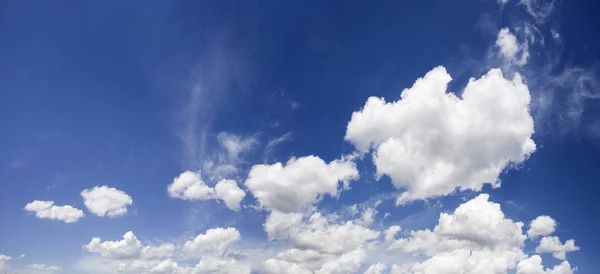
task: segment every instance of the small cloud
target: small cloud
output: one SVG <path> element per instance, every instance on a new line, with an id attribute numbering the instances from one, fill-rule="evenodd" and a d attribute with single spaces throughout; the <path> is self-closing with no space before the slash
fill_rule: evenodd
<path id="1" fill-rule="evenodd" d="M 21 258 L 25 258 L 26 257 L 25 254 L 22 254 L 18 256 L 19 260 Z"/>

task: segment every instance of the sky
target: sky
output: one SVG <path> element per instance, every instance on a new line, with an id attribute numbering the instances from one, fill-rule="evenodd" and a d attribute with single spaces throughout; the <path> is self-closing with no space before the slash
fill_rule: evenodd
<path id="1" fill-rule="evenodd" d="M 580 0 L 512 0 L 336 1 L 8 1 L 0 3 L 0 262 L 0 273 L 288 273 L 543 274 L 596 273 L 600 266 L 600 220 L 597 216 L 600 169 L 600 35 L 600 2 Z"/>

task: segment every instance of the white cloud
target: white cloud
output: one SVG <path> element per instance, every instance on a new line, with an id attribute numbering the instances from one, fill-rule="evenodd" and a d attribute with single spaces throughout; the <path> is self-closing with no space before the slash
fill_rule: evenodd
<path id="1" fill-rule="evenodd" d="M 6 270 L 8 268 L 6 264 L 6 262 L 10 261 L 12 258 L 11 256 L 7 256 L 7 255 L 0 254 L 0 270 Z"/>
<path id="2" fill-rule="evenodd" d="M 174 178 L 173 182 L 168 186 L 168 190 L 169 196 L 173 198 L 177 198 L 185 200 L 206 200 L 211 199 L 215 197 L 214 189 L 206 185 L 203 180 L 200 172 L 186 171 Z"/>
<path id="3" fill-rule="evenodd" d="M 446 91 L 451 78 L 443 67 L 437 67 L 415 82 L 411 88 L 403 91 L 400 100 L 388 103 L 382 98 L 370 97 L 361 111 L 353 113 L 347 128 L 345 139 L 349 141 L 360 151 L 364 153 L 374 148 L 373 159 L 377 169 L 378 176 L 386 175 L 390 177 L 396 188 L 407 190 L 399 196 L 397 203 L 401 204 L 413 200 L 450 194 L 457 189 L 480 191 L 484 184 L 489 184 L 493 187 L 500 187 L 498 175 L 509 166 L 523 162 L 537 148 L 531 137 L 534 131 L 532 118 L 529 112 L 530 94 L 520 75 L 515 74 L 513 80 L 506 80 L 499 69 L 493 69 L 479 79 L 470 79 L 460 98 Z"/>
<path id="4" fill-rule="evenodd" d="M 555 4 L 555 0 L 548 1 L 544 0 L 520 0 L 519 4 L 525 6 L 527 12 L 539 23 L 543 23 L 550 17 L 553 12 Z"/>
<path id="5" fill-rule="evenodd" d="M 222 132 L 217 135 L 218 141 L 222 148 L 224 148 L 227 154 L 228 159 L 234 162 L 238 161 L 241 154 L 252 150 L 259 142 L 253 137 L 242 137 L 232 134 Z"/>
<path id="6" fill-rule="evenodd" d="M 543 236 L 547 236 L 553 233 L 555 230 L 557 223 L 554 219 L 549 216 L 543 215 L 542 215 L 533 220 L 530 224 L 530 228 L 527 232 L 528 236 L 530 237 Z"/>
<path id="7" fill-rule="evenodd" d="M 69 205 L 59 206 L 55 206 L 53 201 L 42 201 L 36 200 L 25 205 L 24 210 L 31 212 L 35 212 L 37 218 L 49 219 L 60 220 L 66 223 L 72 223 L 76 222 L 81 218 L 85 216 L 82 210 L 80 210 Z"/>
<path id="8" fill-rule="evenodd" d="M 207 254 L 220 255 L 225 254 L 231 244 L 240 240 L 240 233 L 236 228 L 228 227 L 226 228 L 215 228 L 207 230 L 204 234 L 200 234 L 193 239 L 184 243 L 183 250 L 190 256 L 201 257 Z"/>
<path id="9" fill-rule="evenodd" d="M 503 57 L 507 62 L 515 64 L 521 66 L 526 64 L 528 60 L 529 56 L 529 46 L 527 42 L 519 43 L 515 35 L 512 34 L 508 28 L 504 28 L 499 31 L 496 42 L 496 46 L 498 46 Z"/>
<path id="10" fill-rule="evenodd" d="M 170 243 L 165 243 L 158 246 L 147 246 L 142 249 L 141 250 L 141 258 L 144 259 L 153 259 L 168 258 L 172 256 L 175 249 L 174 245 Z"/>
<path id="11" fill-rule="evenodd" d="M 233 258 L 221 258 L 208 256 L 203 258 L 193 269 L 189 268 L 182 270 L 183 273 L 197 274 L 212 273 L 235 274 L 250 274 L 251 270 L 250 266 L 245 263 L 240 261 Z"/>
<path id="12" fill-rule="evenodd" d="M 28 268 L 45 272 L 58 272 L 63 270 L 62 267 L 58 266 L 48 266 L 44 264 L 30 264 L 26 266 Z"/>
<path id="13" fill-rule="evenodd" d="M 395 237 L 397 233 L 401 231 L 401 227 L 396 225 L 392 226 L 391 226 L 385 230 L 384 235 L 385 235 L 384 240 L 385 238 L 385 243 L 390 244 L 395 241 L 396 238 Z"/>
<path id="14" fill-rule="evenodd" d="M 216 184 L 215 189 L 214 187 L 217 197 L 218 197 L 225 202 L 226 206 L 232 210 L 237 211 L 240 209 L 240 204 L 246 194 L 242 189 L 238 187 L 236 181 L 232 180 L 221 180 Z"/>
<path id="15" fill-rule="evenodd" d="M 286 213 L 293 212 L 301 212 L 306 210 L 321 197 L 326 194 L 333 196 L 337 196 L 338 192 L 338 181 L 346 182 L 358 178 L 358 172 L 353 162 L 345 159 L 332 161 L 328 164 L 320 158 L 315 156 L 308 156 L 299 158 L 291 158 L 285 166 L 279 162 L 272 165 L 256 165 L 252 167 L 247 179 L 244 183 L 257 199 L 260 207 L 270 210 L 275 210 Z"/>
<path id="16" fill-rule="evenodd" d="M 97 186 L 91 189 L 85 189 L 80 193 L 84 200 L 84 203 L 88 210 L 98 216 L 102 217 L 107 216 L 111 218 L 121 216 L 127 213 L 127 207 L 133 203 L 132 197 L 123 191 L 107 186 Z"/>
<path id="17" fill-rule="evenodd" d="M 379 212 L 373 208 L 365 208 L 362 213 L 360 219 L 356 220 L 356 223 L 363 226 L 368 227 L 370 226 L 374 223 L 374 219 L 375 215 Z"/>
<path id="18" fill-rule="evenodd" d="M 350 273 L 355 273 L 360 267 L 362 262 L 366 256 L 366 252 L 361 248 L 337 255 L 322 253 L 310 250 L 291 249 L 278 254 L 275 258 L 271 258 L 265 261 L 263 265 L 263 269 L 265 273 L 274 274 L 306 274 L 313 273 L 317 274 Z"/>
<path id="19" fill-rule="evenodd" d="M 119 259 L 137 258 L 140 254 L 141 242 L 137 238 L 131 230 L 124 235 L 122 240 L 118 241 L 106 241 L 102 242 L 100 238 L 96 237 L 91 240 L 88 244 L 82 247 L 89 252 L 95 253 L 99 253 L 101 256 Z"/>
<path id="20" fill-rule="evenodd" d="M 538 253 L 552 253 L 553 257 L 562 260 L 566 260 L 566 253 L 576 251 L 580 249 L 579 247 L 575 245 L 575 241 L 572 239 L 566 241 L 563 245 L 560 241 L 559 237 L 553 236 L 546 236 L 541 239 L 539 244 L 535 251 Z"/>
<path id="21" fill-rule="evenodd" d="M 505 273 L 510 269 L 514 269 L 519 262 L 527 257 L 522 250 L 526 237 L 522 231 L 523 223 L 507 219 L 504 215 L 499 204 L 488 201 L 490 195 L 480 194 L 479 196 L 462 204 L 451 214 L 441 212 L 437 226 L 432 230 L 427 229 L 410 232 L 410 237 L 398 239 L 388 248 L 392 250 L 400 248 L 403 252 L 428 256 L 424 261 L 397 265 L 392 268 L 392 273 L 419 273 L 423 274 L 464 273 L 474 274 L 479 273 Z"/>
<path id="22" fill-rule="evenodd" d="M 364 273 L 365 274 L 383 274 L 383 273 L 387 268 L 387 266 L 385 264 L 381 263 L 370 265 Z"/>
<path id="23" fill-rule="evenodd" d="M 518 263 L 517 270 L 516 274 L 572 274 L 577 269 L 572 269 L 568 261 L 563 261 L 560 265 L 556 265 L 553 269 L 548 269 L 544 270 L 542 263 L 542 258 L 538 255 L 534 255 Z"/>

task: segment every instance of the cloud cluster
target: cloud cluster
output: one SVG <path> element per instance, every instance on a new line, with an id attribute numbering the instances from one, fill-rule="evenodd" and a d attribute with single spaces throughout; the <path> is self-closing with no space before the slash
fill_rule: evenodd
<path id="1" fill-rule="evenodd" d="M 299 158 L 291 158 L 285 165 L 279 162 L 272 165 L 256 165 L 252 167 L 244 184 L 258 201 L 259 207 L 264 209 L 286 213 L 302 212 L 308 209 L 324 195 L 337 196 L 339 188 L 339 182 L 343 182 L 345 186 L 349 181 L 357 179 L 359 175 L 355 165 L 350 159 L 335 160 L 329 163 L 316 156 L 307 156 Z"/>
<path id="2" fill-rule="evenodd" d="M 373 161 L 376 167 L 378 176 L 386 175 L 390 177 L 395 187 L 405 191 L 398 197 L 397 204 L 402 204 L 410 201 L 449 194 L 458 189 L 480 191 L 484 184 L 489 184 L 493 187 L 499 187 L 500 183 L 498 178 L 501 172 L 512 165 L 522 163 L 537 148 L 531 137 L 534 132 L 533 120 L 529 112 L 530 94 L 520 75 L 516 74 L 512 80 L 505 79 L 503 73 L 498 69 L 493 69 L 479 79 L 471 79 L 460 96 L 447 92 L 448 84 L 452 79 L 444 67 L 437 67 L 415 82 L 411 88 L 402 91 L 400 100 L 387 103 L 383 98 L 371 97 L 360 111 L 354 112 L 347 126 L 345 139 L 351 142 L 360 152 L 365 153 L 374 148 Z"/>
<path id="3" fill-rule="evenodd" d="M 226 253 L 232 243 L 240 240 L 240 235 L 236 228 L 215 228 L 210 229 L 191 240 L 187 241 L 180 248 L 171 243 L 164 243 L 157 246 L 143 245 L 131 231 L 125 233 L 122 240 L 116 241 L 103 241 L 99 238 L 93 238 L 88 244 L 84 245 L 83 249 L 93 254 L 97 254 L 106 260 L 102 262 L 107 272 L 142 273 L 173 273 L 184 274 L 223 273 L 250 273 L 250 268 L 247 263 Z M 184 263 L 180 263 L 174 260 L 175 252 L 180 252 L 187 258 L 195 258 L 200 259 L 195 266 L 189 266 Z"/>
<path id="4" fill-rule="evenodd" d="M 422 256 L 426 256 L 425 260 L 409 262 L 392 266 L 391 273 L 447 274 L 454 273 L 505 273 L 516 268 L 518 273 L 570 273 L 574 271 L 566 261 L 551 270 L 543 270 L 539 256 L 535 255 L 531 257 L 523 252 L 524 244 L 527 238 L 522 231 L 524 224 L 506 218 L 499 204 L 489 201 L 489 194 L 481 194 L 462 204 L 451 213 L 441 213 L 437 225 L 432 229 L 411 231 L 408 237 L 401 238 L 390 241 L 390 237 L 386 237 L 385 245 L 389 245 L 388 250 L 399 250 L 406 253 Z M 397 232 L 392 232 L 386 235 L 393 235 Z"/>
<path id="5" fill-rule="evenodd" d="M 246 194 L 237 184 L 234 180 L 224 179 L 218 182 L 214 188 L 207 185 L 204 181 L 200 172 L 186 171 L 175 178 L 172 183 L 168 185 L 167 190 L 170 197 L 186 200 L 202 200 L 219 199 L 224 201 L 225 205 L 232 210 L 236 211 L 240 211 L 240 204 Z"/>
<path id="6" fill-rule="evenodd" d="M 60 220 L 66 223 L 72 223 L 77 222 L 81 218 L 85 216 L 82 210 L 73 207 L 69 205 L 59 206 L 54 205 L 54 201 L 42 201 L 36 200 L 27 204 L 24 208 L 26 211 L 35 213 L 37 218 L 48 219 Z"/>
<path id="7" fill-rule="evenodd" d="M 102 217 L 106 216 L 112 218 L 124 215 L 127 213 L 127 207 L 131 205 L 133 202 L 132 198 L 125 192 L 112 187 L 104 186 L 96 186 L 91 189 L 85 189 L 80 193 L 84 200 L 84 203 L 88 210 L 98 216 Z"/>

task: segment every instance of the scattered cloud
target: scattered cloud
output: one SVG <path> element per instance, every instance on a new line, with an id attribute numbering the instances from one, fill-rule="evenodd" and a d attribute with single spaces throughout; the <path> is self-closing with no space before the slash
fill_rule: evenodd
<path id="1" fill-rule="evenodd" d="M 37 218 L 46 219 L 51 219 L 64 221 L 66 223 L 72 223 L 76 222 L 81 218 L 85 216 L 82 210 L 80 210 L 69 205 L 59 206 L 54 205 L 54 201 L 42 201 L 36 200 L 27 204 L 23 209 L 29 212 L 34 212 Z"/>
<path id="2" fill-rule="evenodd" d="M 493 187 L 500 187 L 499 174 L 512 165 L 522 163 L 537 149 L 531 137 L 534 132 L 533 120 L 529 112 L 530 95 L 527 87 L 517 73 L 512 80 L 505 79 L 500 69 L 493 69 L 479 79 L 470 79 L 459 99 L 455 94 L 447 92 L 447 85 L 452 79 L 443 67 L 437 67 L 415 82 L 412 88 L 403 90 L 400 100 L 387 103 L 383 98 L 371 97 L 360 111 L 354 112 L 347 128 L 345 139 L 352 143 L 358 151 L 365 153 L 374 148 L 373 159 L 378 176 L 388 175 L 396 188 L 406 190 L 398 197 L 397 204 L 402 204 L 410 201 L 449 194 L 458 189 L 480 191 L 484 184 L 489 184 Z"/>
<path id="3" fill-rule="evenodd" d="M 528 236 L 530 237 L 543 236 L 547 236 L 553 233 L 554 232 L 557 225 L 557 222 L 549 216 L 544 215 L 538 217 L 531 222 L 530 227 L 530 228 L 527 232 Z"/>
<path id="4" fill-rule="evenodd" d="M 347 182 L 358 178 L 358 172 L 355 165 L 352 161 L 344 159 L 334 161 L 327 163 L 317 156 L 307 156 L 299 158 L 292 158 L 284 165 L 279 162 L 272 165 L 256 165 L 252 167 L 244 184 L 252 193 L 258 201 L 260 207 L 265 209 L 274 210 L 286 213 L 299 212 L 306 210 L 324 194 L 328 194 L 335 197 L 338 193 L 338 186 L 340 181 Z"/>
<path id="5" fill-rule="evenodd" d="M 206 200 L 211 199 L 215 197 L 214 189 L 205 184 L 203 180 L 200 172 L 186 171 L 175 178 L 171 184 L 167 188 L 169 196 L 173 198 L 177 198 L 185 200 Z"/>
<path id="6" fill-rule="evenodd" d="M 216 255 L 220 256 L 225 254 L 231 244 L 240 240 L 240 232 L 235 228 L 230 227 L 226 228 L 216 228 L 207 230 L 205 234 L 200 234 L 192 240 L 185 242 L 183 249 L 188 256 L 201 258 L 208 255 Z"/>
<path id="7" fill-rule="evenodd" d="M 91 189 L 85 189 L 80 193 L 84 200 L 84 203 L 88 210 L 98 216 L 102 217 L 106 216 L 112 218 L 124 215 L 127 213 L 127 207 L 131 205 L 133 202 L 132 198 L 128 194 L 121 190 L 106 186 L 96 186 Z"/>
<path id="8" fill-rule="evenodd" d="M 220 180 L 215 186 L 215 190 L 217 197 L 225 202 L 226 206 L 232 210 L 236 211 L 240 210 L 240 204 L 246 194 L 241 188 L 239 188 L 235 180 Z"/>
<path id="9" fill-rule="evenodd" d="M 524 65 L 527 63 L 529 56 L 528 43 L 519 43 L 516 37 L 512 34 L 508 28 L 504 28 L 499 31 L 497 39 L 496 44 L 499 48 L 501 53 L 505 60 L 505 61 L 516 64 L 520 66 Z"/>
<path id="10" fill-rule="evenodd" d="M 560 241 L 559 237 L 555 236 L 546 236 L 541 239 L 539 244 L 535 251 L 538 253 L 552 253 L 553 257 L 562 260 L 566 260 L 566 253 L 576 251 L 580 249 L 579 247 L 575 245 L 575 241 L 572 239 L 566 241 L 563 245 Z"/>
<path id="11" fill-rule="evenodd" d="M 480 195 L 462 204 L 452 213 L 441 213 L 438 223 L 433 230 L 427 229 L 423 230 L 411 231 L 409 237 L 398 239 L 390 245 L 389 249 L 393 250 L 398 249 L 404 252 L 428 257 L 423 261 L 409 262 L 392 266 L 392 273 L 421 273 L 425 274 L 462 273 L 506 273 L 510 270 L 517 268 L 518 273 L 555 273 L 553 272 L 526 272 L 532 269 L 531 265 L 535 263 L 535 259 L 529 259 L 523 250 L 526 237 L 522 232 L 523 223 L 506 218 L 499 204 L 490 202 L 488 193 Z M 569 263 L 554 267 L 557 269 L 570 268 Z"/>

